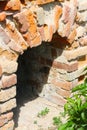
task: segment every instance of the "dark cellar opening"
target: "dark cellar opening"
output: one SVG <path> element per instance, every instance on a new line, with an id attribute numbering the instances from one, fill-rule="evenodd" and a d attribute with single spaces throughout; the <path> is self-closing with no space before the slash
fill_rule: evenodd
<path id="1" fill-rule="evenodd" d="M 40 96 L 41 97 L 46 99 L 53 103 L 58 104 L 59 98 L 58 94 L 57 93 L 58 91 L 54 84 L 53 85 L 52 80 L 56 79 L 58 74 L 57 69 L 58 69 L 56 65 L 57 61 L 57 58 L 62 56 L 61 55 L 63 50 L 66 46 L 65 42 L 68 42 L 64 39 L 62 39 L 62 42 L 61 39 L 62 38 L 57 36 L 59 35 L 54 35 L 52 42 L 48 43 L 44 42 L 40 45 L 36 47 L 30 48 L 27 49 L 23 54 L 19 56 L 18 61 L 18 68 L 16 73 L 17 75 L 17 93 L 16 97 L 17 103 L 17 108 L 16 108 L 13 110 L 15 114 L 14 115 L 15 129 L 18 125 L 18 121 L 20 112 L 20 108 L 26 103 L 35 99 Z M 61 46 L 60 45 L 60 40 L 61 42 Z M 58 66 L 59 68 L 59 65 Z"/>
<path id="2" fill-rule="evenodd" d="M 48 76 L 50 68 L 51 67 L 45 66 L 44 62 L 45 61 L 41 61 L 41 56 L 43 56 L 43 54 L 46 54 L 46 46 L 49 46 L 49 44 L 43 43 L 43 44 L 37 47 L 33 48 L 28 48 L 23 54 L 19 56 L 18 61 L 18 68 L 16 73 L 17 75 L 17 90 L 16 94 L 17 93 L 16 97 L 17 103 L 17 108 L 13 110 L 15 114 L 14 115 L 15 127 L 19 126 L 18 125 L 18 121 L 20 110 L 21 106 L 24 106 L 24 103 L 26 103 L 33 100 L 38 97 L 42 90 L 43 86 L 43 85 L 47 83 Z M 41 63 L 43 62 L 43 64 Z"/>

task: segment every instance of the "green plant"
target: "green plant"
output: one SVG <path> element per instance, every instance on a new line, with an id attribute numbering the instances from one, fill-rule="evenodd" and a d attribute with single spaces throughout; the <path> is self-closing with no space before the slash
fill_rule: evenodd
<path id="1" fill-rule="evenodd" d="M 40 110 L 42 111 L 37 114 L 38 117 L 42 117 L 48 114 L 49 113 L 49 109 L 47 107 L 43 110 Z"/>
<path id="2" fill-rule="evenodd" d="M 34 124 L 37 124 L 37 121 L 35 119 Z"/>
<path id="3" fill-rule="evenodd" d="M 64 111 L 67 117 L 68 117 L 67 122 L 61 125 L 58 129 L 59 130 L 87 130 L 87 79 L 85 79 L 83 84 L 81 84 L 72 89 L 73 96 L 72 97 L 67 99 L 67 102 L 64 107 Z"/>
<path id="4" fill-rule="evenodd" d="M 62 123 L 61 118 L 59 117 L 53 117 L 53 124 L 57 126 L 58 128 Z"/>

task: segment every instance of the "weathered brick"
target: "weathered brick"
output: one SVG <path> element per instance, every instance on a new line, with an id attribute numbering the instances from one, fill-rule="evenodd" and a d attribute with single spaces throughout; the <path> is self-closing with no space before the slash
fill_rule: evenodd
<path id="1" fill-rule="evenodd" d="M 43 42 L 42 41 L 41 37 L 39 33 L 37 33 L 36 37 L 32 40 L 31 41 L 29 45 L 31 46 L 29 47 L 34 47 L 39 45 Z"/>
<path id="2" fill-rule="evenodd" d="M 65 98 L 68 98 L 70 96 L 71 92 L 69 91 L 58 88 L 57 88 L 56 92 L 60 95 Z"/>
<path id="3" fill-rule="evenodd" d="M 2 69 L 2 73 L 6 73 L 10 74 L 16 72 L 18 64 L 16 61 L 9 60 L 5 57 L 0 57 L 0 65 Z M 3 61 L 4 61 L 4 62 L 3 63 Z"/>
<path id="4" fill-rule="evenodd" d="M 11 74 L 13 75 L 5 76 L 3 75 L 1 80 L 3 88 L 5 88 L 15 85 L 17 82 L 17 78 L 15 74 Z M 10 82 L 9 83 L 9 81 L 10 81 Z"/>
<path id="5" fill-rule="evenodd" d="M 1 12 L 0 15 L 0 21 L 4 21 L 6 17 L 6 13 L 5 12 Z"/>
<path id="6" fill-rule="evenodd" d="M 81 47 L 73 50 L 67 51 L 68 50 L 64 51 L 63 50 L 63 55 L 68 59 L 66 60 L 70 60 L 75 59 L 82 56 L 87 55 L 87 46 L 83 46 L 85 47 Z"/>
<path id="7" fill-rule="evenodd" d="M 46 1 L 42 0 L 37 0 L 36 2 L 38 5 L 43 4 L 49 3 L 55 1 L 53 0 L 44 0 Z"/>
<path id="8" fill-rule="evenodd" d="M 5 8 L 5 10 L 12 10 L 17 11 L 15 10 L 20 10 L 21 6 L 20 0 L 9 0 L 6 5 Z"/>
<path id="9" fill-rule="evenodd" d="M 0 104 L 0 114 L 4 113 L 11 110 L 16 107 L 16 99 L 15 98 L 10 100 L 6 102 L 5 102 L 2 104 Z"/>
<path id="10" fill-rule="evenodd" d="M 43 26 L 39 27 L 37 29 L 40 34 L 42 41 L 46 40 L 45 39 L 44 28 Z"/>
<path id="11" fill-rule="evenodd" d="M 69 3 L 65 4 L 64 5 L 63 10 L 63 14 L 62 19 L 64 23 L 67 23 L 69 20 L 70 10 Z"/>
<path id="12" fill-rule="evenodd" d="M 46 59 L 46 63 L 49 65 L 50 65 L 55 68 L 67 70 L 65 71 L 70 72 L 77 70 L 78 68 L 78 63 L 77 62 L 72 64 L 66 64 L 59 62 L 58 62 L 55 60 L 53 61 L 49 59 Z"/>
<path id="13" fill-rule="evenodd" d="M 51 82 L 55 87 L 61 88 L 65 90 L 71 90 L 72 82 L 68 82 L 66 81 L 53 79 Z"/>
<path id="14" fill-rule="evenodd" d="M 0 117 L 0 127 L 7 123 L 9 122 L 7 121 L 10 121 L 13 117 L 13 112 L 9 112 L 6 114 L 2 114 Z"/>
<path id="15" fill-rule="evenodd" d="M 64 105 L 66 102 L 66 100 L 61 96 L 57 94 L 49 94 L 51 95 L 47 95 L 49 96 L 45 98 L 52 102 L 58 105 L 63 106 L 64 106 Z"/>
<path id="16" fill-rule="evenodd" d="M 13 130 L 14 128 L 14 123 L 12 119 L 11 121 L 10 121 L 6 124 L 4 126 L 0 127 L 0 130 Z"/>
<path id="17" fill-rule="evenodd" d="M 77 33 L 76 29 L 73 29 L 70 34 L 68 38 L 68 42 L 71 43 L 74 41 L 77 34 Z"/>
<path id="18" fill-rule="evenodd" d="M 54 20 L 55 32 L 58 28 L 59 26 L 58 22 L 59 24 L 59 19 L 62 13 L 62 8 L 60 6 L 56 5 L 54 8 Z"/>
<path id="19" fill-rule="evenodd" d="M 10 38 L 9 37 L 2 27 L 0 25 L 0 44 L 8 44 L 10 42 Z M 3 45 L 2 47 L 3 49 L 6 48 L 6 45 Z"/>
<path id="20" fill-rule="evenodd" d="M 25 13 L 27 12 L 23 13 L 25 12 L 19 12 L 21 13 L 16 13 L 18 14 L 14 15 L 14 19 L 16 20 L 18 25 L 19 25 L 19 28 L 20 32 L 24 33 L 28 31 L 29 25 L 29 23 L 28 23 Z"/>
<path id="21" fill-rule="evenodd" d="M 8 89 L 5 89 L 0 91 L 0 102 L 3 102 L 8 100 L 16 96 L 16 86 L 14 86 Z"/>
<path id="22" fill-rule="evenodd" d="M 23 52 L 21 45 L 17 44 L 14 40 L 11 40 L 8 44 L 9 48 L 14 51 L 22 54 Z"/>
<path id="23" fill-rule="evenodd" d="M 6 22 L 6 32 L 8 32 L 9 37 L 10 37 L 17 43 L 15 44 L 19 44 L 22 48 L 23 50 L 27 49 L 28 45 L 27 43 L 19 32 L 16 28 L 14 23 L 12 21 L 8 20 Z"/>
<path id="24" fill-rule="evenodd" d="M 44 41 L 46 41 L 50 42 L 52 40 L 53 32 L 53 26 L 49 25 L 51 26 L 46 26 L 48 25 L 44 26 L 44 34 L 45 38 Z"/>

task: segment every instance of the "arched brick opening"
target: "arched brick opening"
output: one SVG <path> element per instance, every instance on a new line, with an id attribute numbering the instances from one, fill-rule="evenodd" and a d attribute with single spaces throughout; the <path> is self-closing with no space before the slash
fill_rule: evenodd
<path id="1" fill-rule="evenodd" d="M 29 48 L 35 47 L 40 45 L 43 41 L 47 42 L 51 42 L 51 40 L 53 44 L 49 43 L 50 49 L 52 53 L 51 53 L 54 58 L 52 59 L 51 60 L 50 56 L 45 57 L 43 54 L 40 58 L 39 61 L 42 65 L 46 64 L 47 65 L 42 69 L 40 69 L 40 72 L 47 71 L 48 70 L 46 66 L 51 66 L 50 67 L 50 72 L 49 70 L 50 75 L 53 75 L 53 80 L 48 78 L 50 83 L 51 84 L 57 87 L 58 91 L 57 91 L 62 97 L 63 98 L 68 95 L 67 91 L 70 92 L 71 88 L 79 82 L 77 81 L 81 82 L 82 77 L 86 72 L 83 71 L 84 69 L 87 65 L 87 16 L 87 2 L 86 0 L 82 1 L 78 0 L 65 0 L 67 1 L 61 0 L 58 1 L 54 0 L 44 0 L 46 1 L 40 0 L 35 1 L 21 0 L 8 0 L 10 1 L 1 0 L 0 3 L 0 59 L 0 130 L 6 130 L 9 128 L 13 130 L 14 125 L 12 109 L 16 107 L 16 98 L 15 100 L 16 93 L 16 89 L 17 77 L 15 73 L 16 73 L 18 66 L 17 60 L 19 56 L 19 55 L 23 54 L 23 52 Z M 59 97 L 56 101 L 56 97 L 53 101 L 59 103 Z M 54 73 L 58 73 L 58 77 L 54 74 Z M 57 31 L 57 35 L 52 35 L 56 33 Z M 54 99 L 52 98 L 50 97 L 50 99 Z M 54 93 L 53 95 L 50 96 L 54 96 Z M 47 45 L 46 48 L 48 48 Z M 52 39 L 53 36 L 53 41 Z"/>

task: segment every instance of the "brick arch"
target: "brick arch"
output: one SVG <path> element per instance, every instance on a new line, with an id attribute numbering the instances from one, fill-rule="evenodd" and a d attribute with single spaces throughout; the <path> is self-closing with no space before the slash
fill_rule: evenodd
<path id="1" fill-rule="evenodd" d="M 82 1 L 76 0 L 57 0 L 59 1 L 53 0 L 39 0 L 35 1 L 21 0 L 1 0 L 0 3 L 0 115 L 0 130 L 6 130 L 10 127 L 12 130 L 14 126 L 13 118 L 13 114 L 12 109 L 17 106 L 16 105 L 15 94 L 16 96 L 16 88 L 15 84 L 17 83 L 17 78 L 15 74 L 17 70 L 18 65 L 17 60 L 20 54 L 21 56 L 30 46 L 30 48 L 38 46 L 44 41 L 47 42 L 53 42 L 53 48 L 52 52 L 55 53 L 54 48 L 58 50 L 57 54 L 62 48 L 62 56 L 59 55 L 57 56 L 61 59 L 57 59 L 62 61 L 59 63 L 54 62 L 54 66 L 60 68 L 62 73 L 62 69 L 64 70 L 62 74 L 64 73 L 66 75 L 61 75 L 61 78 L 66 82 L 60 82 L 55 81 L 55 86 L 60 86 L 65 89 L 67 84 L 67 89 L 70 90 L 74 84 L 78 83 L 78 77 L 85 74 L 86 73 L 82 73 L 84 68 L 87 64 L 87 23 L 86 25 L 87 17 L 86 19 L 87 11 L 87 2 L 86 0 Z M 49 63 L 51 62 L 49 58 Z"/>

